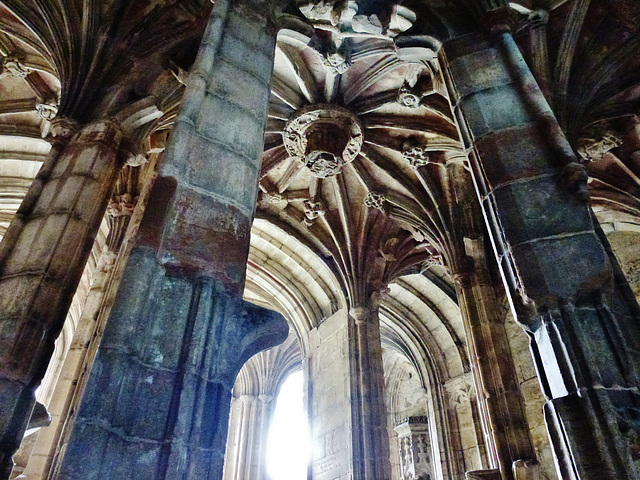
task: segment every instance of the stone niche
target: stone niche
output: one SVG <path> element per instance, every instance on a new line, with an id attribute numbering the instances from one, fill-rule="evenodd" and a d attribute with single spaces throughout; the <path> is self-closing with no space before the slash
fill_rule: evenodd
<path id="1" fill-rule="evenodd" d="M 394 429 L 398 436 L 399 451 L 400 453 L 401 480 L 430 480 L 435 479 L 432 463 L 431 454 L 431 446 L 429 434 L 428 420 L 426 416 L 414 416 L 401 420 Z"/>

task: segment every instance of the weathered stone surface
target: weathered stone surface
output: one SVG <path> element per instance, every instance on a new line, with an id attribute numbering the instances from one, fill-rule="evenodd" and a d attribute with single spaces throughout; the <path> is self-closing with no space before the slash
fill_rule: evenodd
<path id="1" fill-rule="evenodd" d="M 59 474 L 61 478 L 156 478 L 220 479 L 222 475 L 232 386 L 242 365 L 255 353 L 281 342 L 287 337 L 288 325 L 280 315 L 241 300 L 249 243 L 249 231 L 255 206 L 268 88 L 275 36 L 267 11 L 240 0 L 217 2 L 190 77 L 184 98 L 150 203 L 155 204 L 141 224 L 138 246 L 133 250 L 91 374 Z M 259 93 L 264 101 L 253 106 L 261 115 L 204 87 L 216 78 L 232 92 L 234 78 L 220 78 L 219 63 L 232 62 L 246 74 L 263 81 Z M 242 22 L 244 11 L 250 11 L 247 27 L 258 18 L 259 32 L 267 44 L 261 51 L 251 46 L 253 31 L 246 28 L 232 36 L 226 25 Z"/>
<path id="2" fill-rule="evenodd" d="M 621 415 L 625 425 L 632 423 L 634 407 L 615 409 L 608 407 L 619 400 L 618 385 L 625 392 L 637 388 L 637 377 L 625 365 L 637 364 L 638 348 L 622 341 L 622 337 L 637 338 L 640 332 L 626 317 L 639 315 L 635 300 L 617 294 L 610 296 L 615 281 L 608 254 L 590 219 L 591 213 L 585 203 L 578 164 L 510 35 L 504 32 L 495 35 L 488 49 L 496 53 L 481 55 L 476 43 L 470 43 L 465 54 L 462 41 L 455 42 L 453 53 L 461 65 L 479 68 L 478 89 L 468 84 L 474 79 L 463 70 L 462 91 L 458 106 L 470 130 L 463 133 L 470 148 L 478 141 L 480 158 L 472 154 L 477 183 L 485 212 L 493 237 L 505 282 L 521 323 L 525 324 L 533 336 L 532 348 L 545 393 L 553 399 L 548 404 L 548 425 L 563 474 L 568 478 L 635 477 L 638 473 L 632 456 L 634 437 L 624 437 L 631 427 L 619 427 Z M 512 144 L 513 130 L 529 134 L 535 124 L 540 133 L 527 136 L 526 156 L 494 154 L 486 147 L 501 141 Z M 503 59 L 501 69 L 508 69 L 513 82 L 505 85 L 503 76 L 490 77 L 482 72 L 483 65 L 492 57 Z M 599 423 L 619 426 L 602 430 L 606 445 L 594 446 L 595 439 L 590 437 Z M 566 400 L 584 414 L 577 416 L 555 405 L 563 405 Z M 489 174 L 485 176 L 481 167 L 486 163 Z M 610 335 L 614 332 L 624 331 L 623 335 Z M 615 361 L 619 355 L 626 360 Z"/>
<path id="3" fill-rule="evenodd" d="M 54 147 L 31 188 L 28 199 L 23 202 L 2 245 L 0 256 L 0 351 L 2 370 L 0 374 L 0 403 L 3 407 L 0 413 L 0 444 L 3 454 L 0 476 L 7 475 L 11 468 L 11 455 L 20 442 L 35 400 L 34 392 L 44 373 L 53 349 L 53 343 L 61 328 L 105 210 L 119 164 L 118 149 L 122 134 L 118 126 L 107 120 L 85 126 L 65 147 Z"/>
<path id="4" fill-rule="evenodd" d="M 160 479 L 184 475 L 188 478 L 221 478 L 231 391 L 236 374 L 247 359 L 258 351 L 284 340 L 288 330 L 280 315 L 249 304 L 219 289 L 211 280 L 169 276 L 157 262 L 153 251 L 138 248 L 133 251 L 116 303 L 105 332 L 59 475 L 63 478 L 102 478 L 118 475 Z"/>

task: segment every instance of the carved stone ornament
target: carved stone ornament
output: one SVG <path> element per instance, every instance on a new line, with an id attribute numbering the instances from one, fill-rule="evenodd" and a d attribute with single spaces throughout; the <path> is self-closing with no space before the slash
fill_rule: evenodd
<path id="1" fill-rule="evenodd" d="M 46 135 L 46 140 L 53 144 L 63 144 L 69 141 L 74 134 L 79 130 L 79 125 L 77 121 L 66 117 L 56 117 L 51 122 Z"/>
<path id="2" fill-rule="evenodd" d="M 581 157 L 587 162 L 600 161 L 611 150 L 621 145 L 622 141 L 613 132 L 607 131 L 597 138 L 582 138 L 578 140 L 578 146 L 577 150 Z"/>
<path id="3" fill-rule="evenodd" d="M 335 75 L 339 74 L 343 74 L 347 71 L 351 64 L 349 57 L 347 54 L 339 52 L 332 53 L 327 53 L 323 55 L 323 64 Z"/>
<path id="4" fill-rule="evenodd" d="M 313 202 L 310 200 L 305 200 L 304 205 L 304 210 L 305 218 L 303 222 L 305 226 L 310 227 L 315 221 L 319 217 L 325 215 L 326 211 L 323 207 L 322 202 Z"/>
<path id="5" fill-rule="evenodd" d="M 31 73 L 31 69 L 25 66 L 21 62 L 17 57 L 11 56 L 7 56 L 2 59 L 1 66 L 1 74 L 6 75 L 17 78 L 24 78 Z"/>
<path id="6" fill-rule="evenodd" d="M 445 389 L 450 400 L 449 406 L 452 408 L 459 408 L 469 404 L 469 403 L 475 396 L 475 390 L 471 373 L 466 373 L 451 379 L 445 383 Z"/>
<path id="7" fill-rule="evenodd" d="M 267 191 L 262 193 L 262 199 L 266 202 L 273 204 L 279 203 L 283 200 L 283 196 L 282 195 L 278 193 L 274 193 Z"/>
<path id="8" fill-rule="evenodd" d="M 316 0 L 298 6 L 301 12 L 305 17 L 313 22 L 318 22 L 323 21 L 328 22 L 335 26 L 340 22 L 342 15 L 346 12 L 347 2 L 339 0 Z"/>
<path id="9" fill-rule="evenodd" d="M 413 139 L 409 139 L 404 142 L 402 149 L 402 153 L 403 157 L 414 170 L 430 163 L 430 157 L 425 144 L 424 146 L 420 145 Z"/>
<path id="10" fill-rule="evenodd" d="M 135 205 L 137 201 L 137 197 L 133 199 L 132 194 L 126 193 L 121 195 L 115 196 L 109 203 L 107 209 L 107 214 L 113 217 L 119 217 L 126 216 L 130 217 L 133 213 Z"/>
<path id="11" fill-rule="evenodd" d="M 417 91 L 413 88 L 409 86 L 406 83 L 398 90 L 397 101 L 400 105 L 411 108 L 418 108 L 421 103 L 422 95 Z"/>
<path id="12" fill-rule="evenodd" d="M 45 120 L 50 121 L 54 119 L 57 115 L 59 106 L 54 103 L 36 103 L 36 109 L 40 117 Z"/>
<path id="13" fill-rule="evenodd" d="M 365 198 L 364 202 L 365 206 L 383 211 L 384 203 L 387 200 L 383 194 L 372 192 L 368 192 Z"/>
<path id="14" fill-rule="evenodd" d="M 428 257 L 422 264 L 421 271 L 425 271 L 432 267 L 445 267 L 445 263 L 442 254 L 433 254 Z"/>
<path id="15" fill-rule="evenodd" d="M 296 161 L 306 166 L 313 175 L 319 178 L 326 178 L 340 173 L 344 165 L 353 161 L 359 153 L 363 142 L 362 129 L 360 122 L 354 114 L 343 108 L 335 105 L 317 104 L 300 109 L 288 120 L 283 133 L 283 143 L 289 155 Z"/>

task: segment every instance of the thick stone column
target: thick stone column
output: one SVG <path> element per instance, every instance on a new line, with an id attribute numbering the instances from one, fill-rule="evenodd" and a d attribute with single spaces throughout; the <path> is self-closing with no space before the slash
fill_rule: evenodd
<path id="1" fill-rule="evenodd" d="M 74 414 L 78 409 L 103 331 L 111 308 L 114 303 L 118 285 L 131 249 L 131 232 L 137 230 L 150 193 L 157 158 L 155 154 L 150 156 L 149 161 L 145 168 L 141 192 L 133 186 L 133 194 L 115 195 L 126 187 L 130 188 L 137 173 L 131 166 L 122 170 L 107 209 L 107 218 L 109 225 L 109 232 L 104 250 L 98 262 L 87 297 L 70 346 L 48 408 L 52 421 L 49 427 L 40 430 L 25 470 L 19 478 L 29 480 L 49 478 L 49 474 L 55 467 L 55 460 L 68 439 L 68 432 L 73 424 Z M 160 134 L 161 139 L 167 135 Z"/>
<path id="2" fill-rule="evenodd" d="M 518 321 L 524 325 L 532 339 L 532 349 L 544 391 L 549 400 L 545 408 L 548 426 L 562 479 L 640 478 L 637 464 L 640 434 L 638 380 L 640 329 L 637 303 L 615 287 L 613 272 L 605 249 L 595 230 L 586 198 L 585 175 L 509 32 L 504 26 L 495 23 L 491 34 L 472 34 L 447 42 L 444 46 L 443 61 L 448 63 L 450 90 L 471 162 L 476 186 L 504 280 Z"/>
<path id="3" fill-rule="evenodd" d="M 310 469 L 314 480 L 351 478 L 355 480 L 378 479 L 390 479 L 389 442 L 386 427 L 386 408 L 384 398 L 384 378 L 378 316 L 376 311 L 357 306 L 348 313 L 341 309 L 310 333 L 311 353 L 308 361 L 310 390 L 309 395 L 309 408 L 311 420 L 312 454 Z"/>
<path id="4" fill-rule="evenodd" d="M 251 355 L 285 340 L 288 329 L 285 319 L 275 313 L 242 301 L 251 223 L 255 206 L 276 33 L 264 3 L 247 0 L 221 0 L 216 2 L 186 89 L 167 150 L 120 287 L 57 479 L 221 479 L 232 387 L 239 369 Z"/>
<path id="5" fill-rule="evenodd" d="M 117 125 L 107 120 L 94 122 L 79 129 L 73 121 L 58 119 L 53 124 L 54 145 L 10 226 L 0 248 L 0 479 L 8 478 L 12 467 L 11 457 L 20 444 L 35 401 L 34 393 L 45 372 L 54 348 L 54 341 L 62 327 L 74 293 L 89 255 L 121 162 L 119 149 L 122 133 Z"/>

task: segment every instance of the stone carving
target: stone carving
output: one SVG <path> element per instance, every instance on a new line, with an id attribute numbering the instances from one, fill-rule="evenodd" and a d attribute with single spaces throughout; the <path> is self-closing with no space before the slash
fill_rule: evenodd
<path id="1" fill-rule="evenodd" d="M 335 26 L 338 25 L 343 15 L 347 10 L 348 2 L 341 0 L 317 0 L 298 6 L 301 12 L 305 17 L 313 22 L 319 22 L 323 21 L 328 22 Z"/>
<path id="2" fill-rule="evenodd" d="M 363 141 L 361 124 L 355 115 L 343 108 L 336 105 L 318 104 L 299 109 L 288 121 L 283 132 L 283 143 L 290 156 L 296 161 L 306 166 L 313 175 L 319 178 L 324 178 L 338 174 L 342 169 L 344 164 L 352 162 L 359 153 Z"/>
<path id="3" fill-rule="evenodd" d="M 431 463 L 431 445 L 429 435 L 428 418 L 425 416 L 414 416 L 402 420 L 393 428 L 398 435 L 401 474 L 400 477 L 403 480 L 431 480 L 433 473 Z"/>
<path id="4" fill-rule="evenodd" d="M 588 174 L 584 166 L 576 162 L 569 162 L 563 169 L 561 173 L 561 182 L 570 192 L 575 193 L 577 197 L 583 200 L 588 200 L 589 196 L 587 188 L 588 178 Z"/>
<path id="5" fill-rule="evenodd" d="M 344 52 L 336 51 L 332 53 L 326 52 L 323 55 L 322 59 L 323 63 L 329 70 L 329 71 L 335 75 L 339 74 L 343 74 L 347 71 L 351 64 L 348 53 L 346 50 Z"/>
<path id="6" fill-rule="evenodd" d="M 45 120 L 49 121 L 53 120 L 56 116 L 58 112 L 59 106 L 55 103 L 36 103 L 36 109 L 40 117 Z"/>
<path id="7" fill-rule="evenodd" d="M 52 144 L 63 144 L 69 141 L 74 134 L 79 130 L 79 124 L 75 120 L 65 117 L 56 117 L 49 123 L 47 123 L 48 127 L 45 134 L 44 138 Z"/>
<path id="8" fill-rule="evenodd" d="M 368 192 L 365 198 L 364 203 L 366 207 L 377 209 L 384 212 L 384 202 L 387 200 L 383 194 L 372 192 Z"/>
<path id="9" fill-rule="evenodd" d="M 515 480 L 537 480 L 541 478 L 541 470 L 539 461 L 528 459 L 520 459 L 513 462 L 512 468 Z"/>
<path id="10" fill-rule="evenodd" d="M 405 79 L 402 86 L 398 89 L 397 100 L 399 104 L 409 108 L 416 108 L 420 107 L 423 98 L 435 91 L 433 76 L 433 72 L 424 73 L 426 70 L 421 66 L 414 65 L 405 75 Z"/>
<path id="11" fill-rule="evenodd" d="M 133 213 L 134 208 L 137 201 L 137 197 L 133 198 L 131 194 L 127 193 L 123 193 L 125 194 L 115 196 L 111 199 L 108 205 L 106 213 L 113 217 L 119 217 L 126 216 L 130 217 Z"/>
<path id="12" fill-rule="evenodd" d="M 365 12 L 361 10 L 360 15 L 358 2 L 343 0 L 312 0 L 297 5 L 303 15 L 314 24 L 323 25 L 329 24 L 340 29 L 343 34 L 355 33 L 360 34 L 385 35 L 392 38 L 407 30 L 412 26 L 416 19 L 415 13 L 408 8 L 400 5 L 389 6 L 386 12 L 378 13 Z"/>
<path id="13" fill-rule="evenodd" d="M 269 192 L 268 191 L 266 192 L 262 192 L 262 197 L 263 201 L 273 204 L 281 202 L 283 200 L 283 196 L 281 195 L 282 194 Z"/>
<path id="14" fill-rule="evenodd" d="M 317 218 L 324 215 L 326 211 L 323 207 L 321 202 L 313 202 L 310 200 L 306 200 L 304 203 L 304 209 L 305 219 L 303 219 L 303 224 L 308 227 L 312 226 Z"/>
<path id="15" fill-rule="evenodd" d="M 398 91 L 397 100 L 398 103 L 406 107 L 413 108 L 417 108 L 421 105 L 421 101 L 423 96 L 416 88 L 410 86 L 405 82 Z"/>
<path id="16" fill-rule="evenodd" d="M 430 157 L 425 145 L 421 145 L 414 139 L 409 138 L 405 141 L 402 147 L 402 155 L 405 161 L 407 161 L 413 169 L 417 169 L 430 163 Z"/>
<path id="17" fill-rule="evenodd" d="M 458 408 L 467 405 L 475 396 L 475 389 L 471 373 L 466 373 L 451 379 L 445 383 L 445 389 L 450 400 L 450 408 Z"/>
<path id="18" fill-rule="evenodd" d="M 585 162 L 590 162 L 602 160 L 609 151 L 621 145 L 622 143 L 621 139 L 611 131 L 606 131 L 600 135 L 588 138 L 582 138 L 578 140 L 578 152 Z"/>
<path id="19" fill-rule="evenodd" d="M 421 269 L 422 273 L 432 267 L 446 267 L 443 257 L 440 253 L 431 255 L 422 263 Z"/>
<path id="20" fill-rule="evenodd" d="M 5 75 L 17 78 L 24 78 L 31 73 L 31 69 L 25 66 L 21 61 L 21 60 L 14 56 L 7 56 L 2 59 L 0 72 L 3 77 Z"/>

